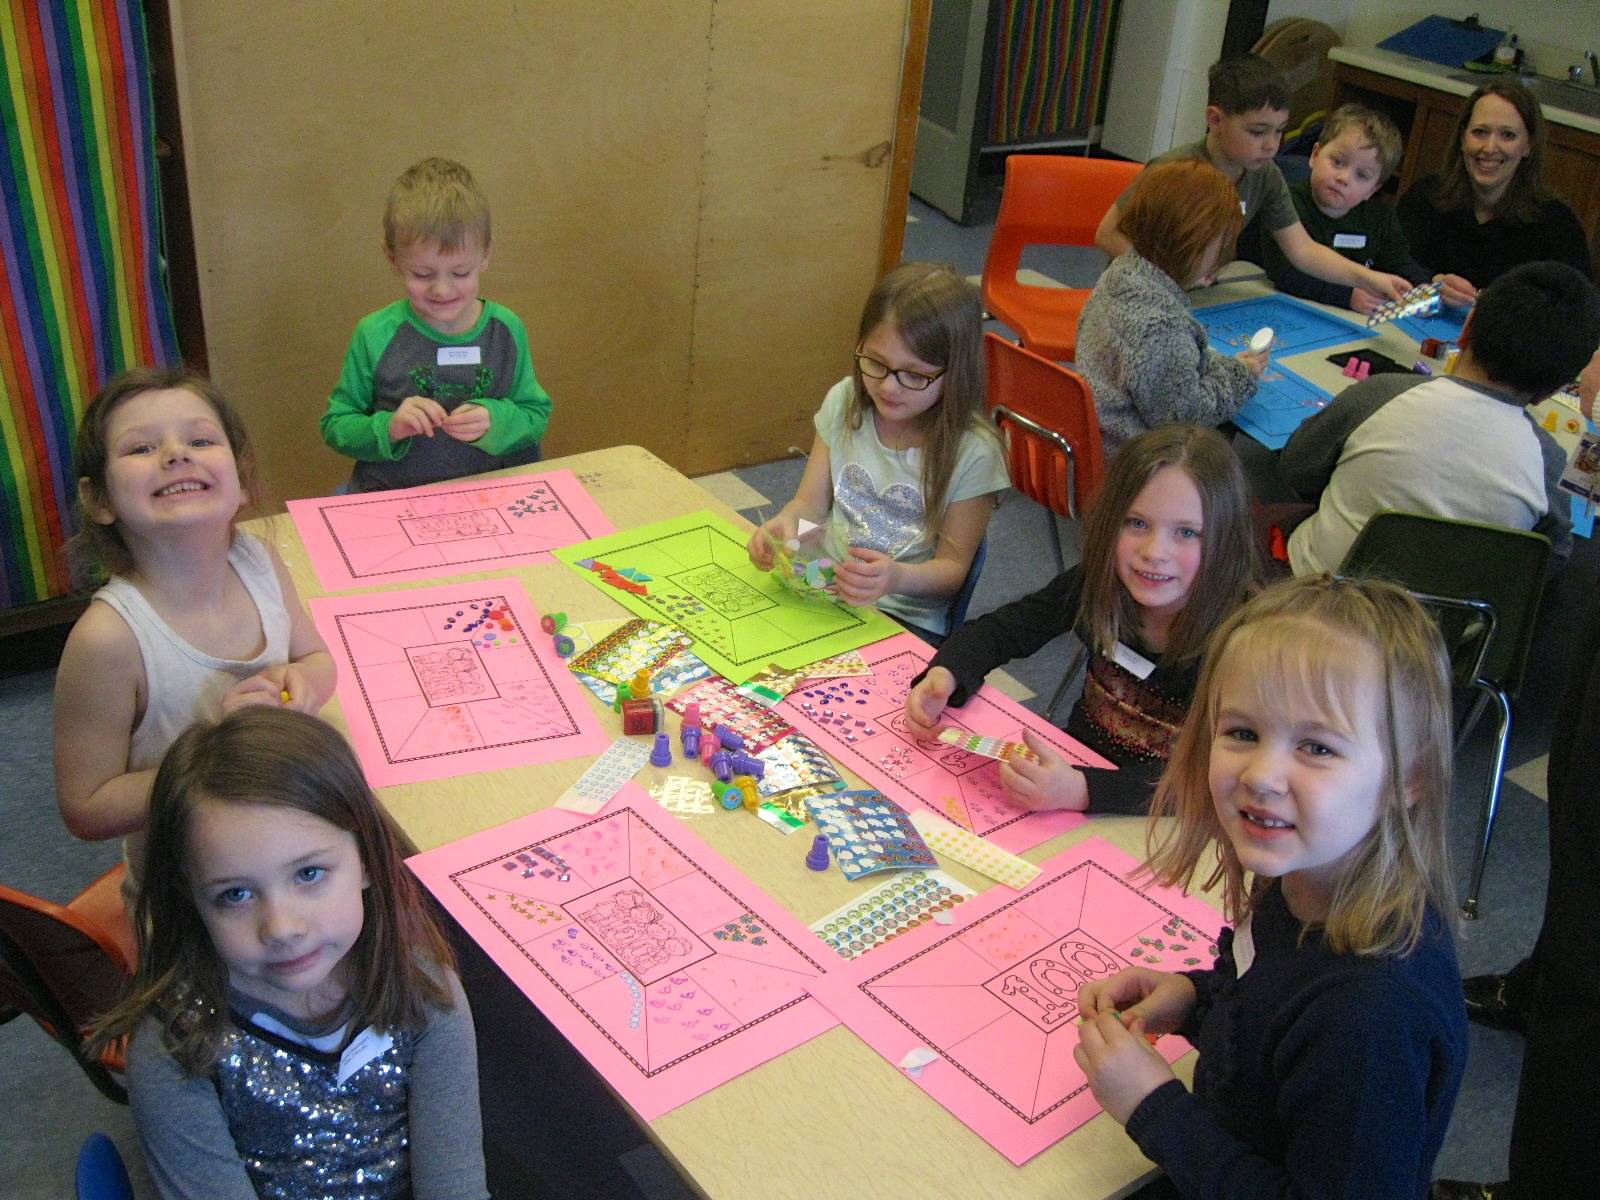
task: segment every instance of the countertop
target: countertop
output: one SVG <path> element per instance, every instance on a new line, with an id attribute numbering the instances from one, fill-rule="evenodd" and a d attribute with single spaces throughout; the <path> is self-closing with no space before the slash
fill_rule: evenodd
<path id="1" fill-rule="evenodd" d="M 1336 46 L 1329 50 L 1329 57 L 1334 61 L 1463 97 L 1471 94 L 1479 84 L 1451 77 L 1463 71 L 1374 47 Z M 1543 101 L 1540 108 L 1548 121 L 1600 135 L 1600 119 L 1568 110 Z M 1485 75 L 1481 78 L 1486 82 L 1496 76 Z"/>

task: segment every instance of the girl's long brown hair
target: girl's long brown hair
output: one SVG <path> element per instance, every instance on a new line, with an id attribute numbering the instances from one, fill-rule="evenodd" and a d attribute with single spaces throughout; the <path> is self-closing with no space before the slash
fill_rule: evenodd
<path id="1" fill-rule="evenodd" d="M 133 916 L 139 943 L 139 965 L 130 997 L 102 1020 L 94 1033 L 97 1046 L 134 1030 L 148 1013 L 160 1021 L 168 1049 L 188 1073 L 203 1073 L 214 1063 L 227 1022 L 227 973 L 197 909 L 187 863 L 190 820 L 201 804 L 277 806 L 309 813 L 353 835 L 370 885 L 363 891 L 364 927 L 346 959 L 354 1011 L 350 1028 L 417 1029 L 425 1025 L 425 1005 L 449 1006 L 451 993 L 444 975 L 455 959 L 428 909 L 420 886 L 403 861 L 404 837 L 376 801 L 345 739 L 320 719 L 290 710 L 250 705 L 213 724 L 196 724 L 180 735 L 161 762 L 152 790 L 141 892 Z"/>
<path id="2" fill-rule="evenodd" d="M 1170 466 L 1183 470 L 1201 495 L 1203 524 L 1200 568 L 1182 613 L 1173 621 L 1162 659 L 1180 663 L 1199 658 L 1214 627 L 1243 600 L 1259 580 L 1259 562 L 1244 479 L 1234 452 L 1215 430 L 1189 425 L 1165 425 L 1139 434 L 1124 444 L 1115 457 L 1084 521 L 1082 567 L 1084 581 L 1077 622 L 1094 650 L 1107 654 L 1127 630 L 1140 630 L 1140 609 L 1116 574 L 1116 555 L 1123 522 L 1138 495 L 1158 469 Z"/>
<path id="3" fill-rule="evenodd" d="M 1187 888 L 1214 842 L 1218 860 L 1201 887 L 1222 887 L 1225 915 L 1234 922 L 1244 919 L 1278 881 L 1248 877 L 1217 817 L 1209 782 L 1210 752 L 1216 729 L 1222 673 L 1235 653 L 1251 653 L 1265 697 L 1305 696 L 1328 707 L 1347 709 L 1354 690 L 1377 683 L 1386 768 L 1377 821 L 1337 882 L 1323 933 L 1334 952 L 1367 955 L 1410 952 L 1424 932 L 1430 907 L 1453 929 L 1457 912 L 1446 830 L 1452 780 L 1449 669 L 1443 642 L 1432 619 L 1410 595 L 1392 583 L 1317 575 L 1282 581 L 1257 594 L 1217 628 L 1208 649 L 1192 705 L 1153 800 L 1148 828 L 1148 874 L 1163 884 Z"/>
<path id="4" fill-rule="evenodd" d="M 1435 208 L 1442 212 L 1470 211 L 1477 201 L 1462 149 L 1462 140 L 1471 123 L 1474 108 L 1482 97 L 1492 95 L 1503 99 L 1515 108 L 1523 122 L 1529 139 L 1530 154 L 1520 162 L 1495 211 L 1495 215 L 1525 222 L 1537 220 L 1551 195 L 1543 183 L 1542 173 L 1547 137 L 1545 124 L 1539 104 L 1525 86 L 1513 80 L 1497 79 L 1480 86 L 1470 97 L 1456 125 L 1449 164 L 1440 177 L 1430 198 Z"/>
<path id="5" fill-rule="evenodd" d="M 869 294 L 859 324 L 857 346 L 882 324 L 888 321 L 919 360 L 943 369 L 941 399 L 922 415 L 921 483 L 929 532 L 937 537 L 944 520 L 947 495 L 964 436 L 969 432 L 999 440 L 985 413 L 985 379 L 982 352 L 982 312 L 979 291 L 947 265 L 908 261 L 885 274 Z M 874 408 L 858 366 L 851 360 L 855 402 L 848 410 L 851 429 L 859 428 Z"/>

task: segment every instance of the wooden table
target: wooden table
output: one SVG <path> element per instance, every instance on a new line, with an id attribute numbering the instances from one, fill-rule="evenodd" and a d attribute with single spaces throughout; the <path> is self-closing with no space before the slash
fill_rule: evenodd
<path id="1" fill-rule="evenodd" d="M 651 1138 L 702 1195 L 720 1198 L 939 1196 L 1098 1200 L 1123 1194 L 1153 1169 L 1111 1117 L 1102 1114 L 1018 1169 L 842 1025 L 670 1112 L 646 1127 Z M 589 764 L 579 759 L 382 789 L 380 798 L 419 849 L 428 849 L 547 807 Z M 720 812 L 693 822 L 695 831 L 804 922 L 810 923 L 867 889 L 835 872 L 820 875 L 803 867 L 804 837 L 786 838 L 746 814 Z M 548 461 L 543 467 L 571 469 L 620 530 L 703 508 L 743 525 L 735 512 L 640 446 L 626 446 Z M 541 611 L 565 611 L 573 622 L 632 616 L 616 602 L 560 563 L 468 575 L 460 578 L 518 578 Z M 1034 863 L 1095 834 L 1142 858 L 1144 819 L 1100 817 L 1027 853 Z M 323 594 L 292 522 L 285 515 L 253 522 L 249 527 L 278 546 L 304 598 Z M 997 884 L 950 862 L 945 867 L 980 892 Z M 684 768 L 645 768 L 637 778 L 643 785 Z M 607 727 L 620 730 L 618 718 L 590 696 Z M 323 715 L 343 729 L 343 715 L 336 698 Z M 1192 1052 L 1177 1067 L 1186 1083 L 1192 1075 Z"/>

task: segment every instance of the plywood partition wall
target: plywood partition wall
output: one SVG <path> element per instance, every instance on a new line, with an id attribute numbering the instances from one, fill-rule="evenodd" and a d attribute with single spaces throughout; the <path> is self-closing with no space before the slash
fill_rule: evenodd
<path id="1" fill-rule="evenodd" d="M 322 446 L 316 425 L 357 319 L 401 294 L 381 251 L 380 211 L 390 182 L 409 163 L 429 153 L 455 157 L 470 166 L 491 199 L 494 245 L 484 293 L 514 308 L 528 325 L 536 371 L 557 404 L 546 455 L 638 442 L 690 474 L 770 458 L 810 442 L 810 418 L 827 387 L 847 370 L 858 309 L 882 262 L 898 258 L 928 0 L 602 0 L 580 4 L 502 0 L 455 7 L 430 0 L 342 0 L 337 4 L 264 4 L 250 0 L 172 0 L 175 48 L 203 311 L 212 373 L 246 413 L 270 501 L 330 491 L 349 465 Z"/>

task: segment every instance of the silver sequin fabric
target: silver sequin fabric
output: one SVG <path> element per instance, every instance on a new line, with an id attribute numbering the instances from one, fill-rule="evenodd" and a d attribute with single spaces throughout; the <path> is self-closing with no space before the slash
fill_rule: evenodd
<path id="1" fill-rule="evenodd" d="M 227 1032 L 213 1076 L 237 1149 L 262 1200 L 308 1200 L 332 1196 L 347 1200 L 390 1200 L 411 1195 L 408 1144 L 408 1087 L 413 1037 L 398 1033 L 392 1046 L 339 1085 L 337 1056 L 294 1047 L 267 1036 L 235 1028 Z"/>

